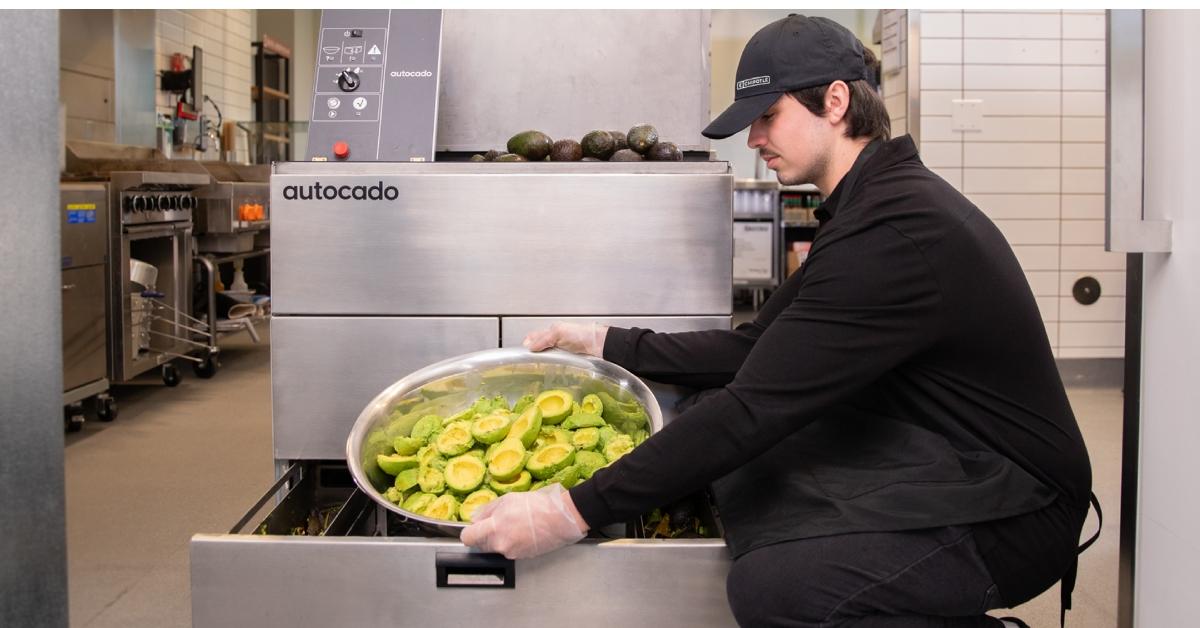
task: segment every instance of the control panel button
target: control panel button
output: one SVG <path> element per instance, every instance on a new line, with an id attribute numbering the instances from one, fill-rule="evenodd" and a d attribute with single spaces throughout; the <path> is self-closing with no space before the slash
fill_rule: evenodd
<path id="1" fill-rule="evenodd" d="M 333 149 L 333 153 L 336 158 L 343 159 L 347 158 L 349 154 L 349 147 L 347 143 L 342 141 L 334 142 Z"/>

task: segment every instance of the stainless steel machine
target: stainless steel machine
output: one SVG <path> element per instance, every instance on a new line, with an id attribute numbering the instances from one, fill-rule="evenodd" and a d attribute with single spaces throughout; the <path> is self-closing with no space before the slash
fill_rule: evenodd
<path id="1" fill-rule="evenodd" d="M 181 379 L 173 360 L 181 358 L 194 362 L 198 374 L 207 373 L 214 360 L 211 342 L 199 342 L 193 338 L 207 333 L 190 320 L 193 212 L 197 205 L 194 191 L 209 184 L 211 178 L 196 162 L 164 160 L 152 149 L 87 142 L 67 142 L 67 173 L 63 176 L 72 181 L 106 182 L 108 192 L 107 251 L 109 267 L 106 289 L 108 308 L 109 380 L 122 384 L 153 368 L 160 368 L 163 382 L 174 387 Z M 154 287 L 132 282 L 131 269 L 137 261 L 157 271 Z"/>
<path id="2" fill-rule="evenodd" d="M 107 248 L 108 192 L 105 183 L 65 183 L 60 186 L 62 277 L 63 400 L 66 426 L 69 431 L 76 431 L 82 427 L 85 418 L 83 402 L 92 398 L 97 419 L 112 421 L 117 415 L 117 402 L 108 394 L 105 283 L 108 269 Z"/>
<path id="3" fill-rule="evenodd" d="M 519 346 L 526 333 L 557 320 L 590 321 L 671 331 L 729 328 L 731 317 L 733 179 L 728 163 L 705 161 L 622 163 L 382 163 L 327 160 L 273 164 L 271 184 L 273 450 L 279 479 L 227 534 L 196 534 L 191 543 L 192 626 L 458 625 L 523 626 L 545 623 L 548 616 L 578 626 L 650 625 L 733 626 L 725 595 L 729 555 L 722 538 L 642 539 L 636 523 L 532 560 L 501 561 L 469 551 L 456 538 L 435 536 L 383 509 L 356 488 L 345 463 L 347 437 L 364 406 L 395 381 L 432 363 L 484 349 Z M 651 90 L 669 90 L 670 99 L 634 98 L 608 89 L 587 109 L 540 107 L 546 132 L 556 136 L 653 120 L 696 159 L 707 157 L 699 131 L 707 121 L 707 55 L 707 12 L 532 12 L 444 11 L 437 145 L 440 151 L 486 150 L 527 125 L 523 118 L 467 115 L 489 102 L 506 109 L 505 91 L 449 90 L 446 81 L 519 79 L 532 88 L 513 98 L 574 97 L 536 79 L 550 49 L 571 73 L 591 63 L 590 77 L 621 76 L 640 59 Z M 585 54 L 562 54 L 579 33 L 569 26 L 589 25 L 596 37 L 626 38 L 645 28 L 661 36 L 649 45 L 662 55 L 619 49 L 598 65 Z M 355 11 L 362 22 L 338 21 L 343 32 L 388 26 L 389 11 Z M 530 31 L 555 34 L 549 40 L 497 47 L 488 37 Z M 668 422 L 681 391 L 649 382 Z M 691 88 L 703 102 L 694 109 L 678 103 L 680 86 Z"/>

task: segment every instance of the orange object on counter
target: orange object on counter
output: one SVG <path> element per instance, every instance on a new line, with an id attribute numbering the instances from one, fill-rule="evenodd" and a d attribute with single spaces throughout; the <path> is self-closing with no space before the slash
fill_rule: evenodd
<path id="1" fill-rule="evenodd" d="M 241 221 L 259 221 L 265 219 L 265 207 L 260 204 L 244 203 L 238 207 L 238 219 Z"/>

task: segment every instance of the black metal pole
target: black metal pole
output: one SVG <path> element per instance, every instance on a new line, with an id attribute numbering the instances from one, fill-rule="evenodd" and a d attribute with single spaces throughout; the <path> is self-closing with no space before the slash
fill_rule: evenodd
<path id="1" fill-rule="evenodd" d="M 1134 588 L 1137 531 L 1138 477 L 1141 396 L 1140 391 L 1142 349 L 1143 253 L 1128 253 L 1126 268 L 1125 353 L 1124 366 L 1124 399 L 1121 476 L 1118 603 L 1118 628 L 1134 628 Z"/>

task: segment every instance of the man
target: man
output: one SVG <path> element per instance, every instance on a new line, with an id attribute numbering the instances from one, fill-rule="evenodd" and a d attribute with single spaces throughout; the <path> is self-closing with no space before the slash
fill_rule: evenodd
<path id="1" fill-rule="evenodd" d="M 772 295 L 754 321 L 732 330 L 657 335 L 649 330 L 560 325 L 530 335 L 525 342 L 534 351 L 553 346 L 605 357 L 649 379 L 713 390 L 634 451 L 566 493 L 559 488 L 506 496 L 480 512 L 462 537 L 466 544 L 516 557 L 530 557 L 580 539 L 588 528 L 626 519 L 711 484 L 734 561 L 726 589 L 735 616 L 745 626 L 1000 626 L 985 611 L 1024 603 L 1063 577 L 1073 578 L 1077 543 L 1088 505 L 1091 477 L 1087 452 L 1068 403 L 1032 293 L 1008 244 L 992 223 L 958 192 L 923 166 L 909 136 L 889 140 L 890 120 L 873 88 L 872 58 L 852 34 L 827 19 L 791 16 L 762 28 L 748 43 L 738 67 L 735 103 L 703 131 L 707 137 L 725 138 L 750 125 L 749 141 L 784 184 L 814 183 L 827 198 L 818 211 L 821 222 L 806 264 Z"/>

